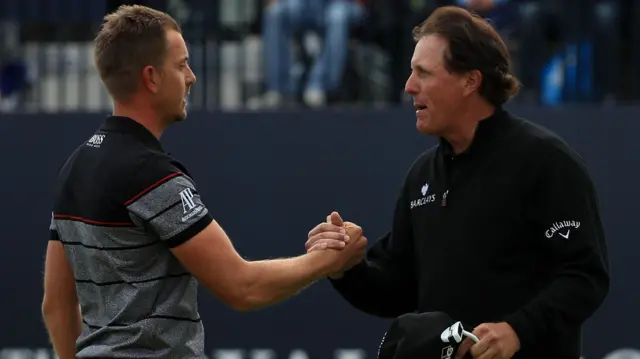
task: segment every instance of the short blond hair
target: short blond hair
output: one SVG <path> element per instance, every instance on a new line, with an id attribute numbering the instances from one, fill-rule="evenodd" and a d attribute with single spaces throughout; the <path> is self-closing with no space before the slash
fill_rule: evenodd
<path id="1" fill-rule="evenodd" d="M 137 89 L 137 76 L 144 67 L 149 66 L 160 67 L 166 58 L 168 47 L 166 32 L 170 30 L 181 32 L 180 27 L 172 17 L 165 13 L 148 7 L 137 5 L 122 5 L 116 11 L 105 16 L 103 24 L 94 41 L 94 56 L 95 64 L 104 85 L 111 96 L 115 99 L 123 99 L 133 94 Z"/>

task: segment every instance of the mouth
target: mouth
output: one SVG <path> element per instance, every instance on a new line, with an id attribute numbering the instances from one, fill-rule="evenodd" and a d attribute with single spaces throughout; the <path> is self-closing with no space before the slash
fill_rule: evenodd
<path id="1" fill-rule="evenodd" d="M 428 109 L 426 104 L 418 103 L 414 103 L 414 108 L 416 111 L 416 113 L 422 110 Z"/>

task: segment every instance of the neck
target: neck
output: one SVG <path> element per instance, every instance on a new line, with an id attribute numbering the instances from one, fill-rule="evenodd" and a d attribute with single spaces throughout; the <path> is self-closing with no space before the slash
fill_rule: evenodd
<path id="1" fill-rule="evenodd" d="M 479 101 L 478 103 L 465 107 L 459 107 L 459 112 L 454 116 L 456 117 L 455 121 L 456 125 L 445 134 L 443 136 L 451 146 L 454 153 L 459 154 L 467 150 L 471 144 L 475 135 L 476 130 L 480 121 L 489 117 L 494 113 L 495 107 L 484 101 Z"/>
<path id="2" fill-rule="evenodd" d="M 159 139 L 166 128 L 166 127 L 161 118 L 151 106 L 146 106 L 131 102 L 126 103 L 114 101 L 113 115 L 116 116 L 127 117 L 139 123 L 150 131 L 155 137 Z"/>

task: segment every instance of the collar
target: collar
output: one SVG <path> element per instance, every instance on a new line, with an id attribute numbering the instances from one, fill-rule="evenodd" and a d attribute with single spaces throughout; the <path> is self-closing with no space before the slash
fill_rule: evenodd
<path id="1" fill-rule="evenodd" d="M 509 113 L 501 107 L 497 107 L 492 115 L 478 122 L 478 124 L 474 136 L 470 145 L 464 152 L 456 155 L 453 151 L 452 147 L 446 139 L 440 137 L 440 147 L 444 155 L 451 158 L 467 157 L 481 151 L 484 148 L 495 142 L 498 137 L 505 129 L 505 124 L 510 118 Z"/>
<path id="2" fill-rule="evenodd" d="M 130 134 L 146 146 L 160 151 L 165 152 L 160 142 L 148 129 L 139 123 L 128 117 L 120 116 L 109 116 L 100 128 L 103 131 L 125 133 Z"/>

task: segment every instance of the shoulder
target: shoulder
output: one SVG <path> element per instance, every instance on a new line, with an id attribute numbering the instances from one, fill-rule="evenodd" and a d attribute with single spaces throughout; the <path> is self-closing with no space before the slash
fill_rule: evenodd
<path id="1" fill-rule="evenodd" d="M 178 192 L 187 188 L 194 192 L 195 188 L 195 183 L 184 165 L 170 155 L 158 152 L 150 152 L 139 156 L 131 161 L 137 164 L 130 168 L 131 175 L 121 183 L 122 187 L 128 202 L 140 197 L 145 194 L 154 191 L 155 193 L 162 192 L 166 190 L 174 191 L 178 190 Z"/>
<path id="2" fill-rule="evenodd" d="M 581 155 L 569 143 L 556 133 L 550 129 L 544 126 L 529 120 L 520 118 L 514 118 L 520 124 L 517 128 L 517 133 L 514 139 L 521 147 L 526 157 L 526 161 L 528 162 L 540 171 L 549 170 L 556 170 L 559 168 L 576 171 L 586 174 L 588 173 L 585 161 Z"/>

